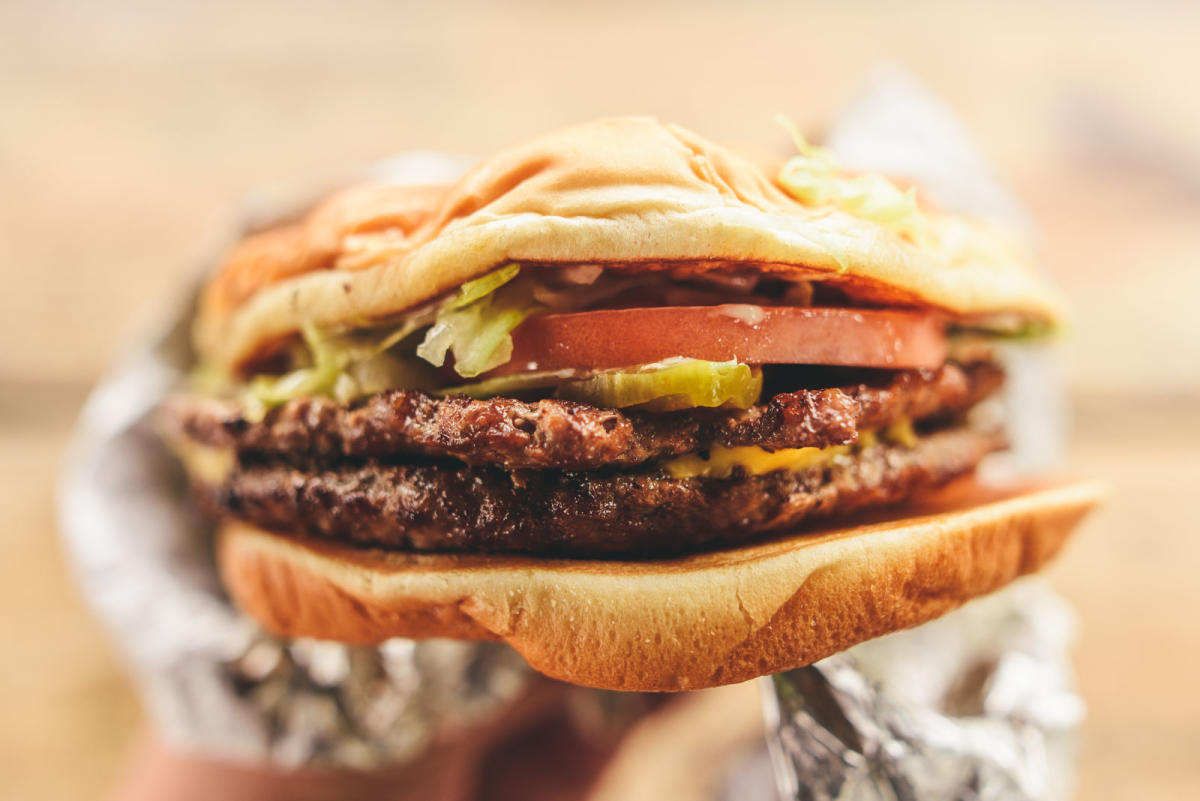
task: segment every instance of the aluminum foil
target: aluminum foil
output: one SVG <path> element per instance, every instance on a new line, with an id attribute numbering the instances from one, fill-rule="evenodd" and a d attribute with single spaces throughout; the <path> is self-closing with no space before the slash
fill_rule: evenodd
<path id="1" fill-rule="evenodd" d="M 215 576 L 210 532 L 188 503 L 184 476 L 149 426 L 149 414 L 189 366 L 190 298 L 165 312 L 160 332 L 142 336 L 97 387 L 85 406 L 65 463 L 58 500 L 62 530 L 84 595 L 124 652 L 153 725 L 175 749 L 286 766 L 315 765 L 367 768 L 411 759 L 431 741 L 500 713 L 522 695 L 534 677 L 518 656 L 504 645 L 394 639 L 375 649 L 271 637 L 230 605 Z M 774 797 L 822 799 L 1059 798 L 1065 787 L 1058 743 L 1083 713 L 1064 656 L 1070 625 L 1044 632 L 1046 620 L 1070 618 L 1044 591 L 1019 589 L 964 608 L 932 624 L 871 642 L 815 666 L 762 680 L 771 751 L 737 774 L 754 782 L 725 797 L 747 799 Z M 927 182 L 931 135 L 957 137 L 929 113 L 932 101 L 902 75 L 883 75 L 831 130 L 832 143 L 844 142 L 852 162 L 886 150 L 889 169 Z M 1007 399 L 1036 429 L 1014 433 L 1024 465 L 1052 463 L 1060 425 L 1045 413 L 1054 397 L 1052 360 L 1036 354 L 1020 372 L 1042 371 L 1037 398 L 1024 391 Z M 309 195 L 290 190 L 256 197 L 219 238 L 215 254 L 243 233 L 294 215 Z M 418 152 L 398 157 L 371 172 L 397 182 L 425 183 L 451 179 L 464 169 L 465 159 Z M 971 159 L 932 178 L 957 180 L 956 195 L 1002 215 L 1012 212 Z M 613 694 L 594 693 L 591 710 L 617 710 L 625 725 L 642 708 Z M 919 135 L 896 137 L 903 123 L 919 129 Z M 961 143 L 943 152 L 973 152 Z M 908 141 L 908 155 L 891 145 Z"/>
<path id="2" fill-rule="evenodd" d="M 1024 582 L 917 629 L 883 637 L 816 664 L 761 680 L 770 754 L 780 798 L 810 801 L 1034 801 L 1069 798 L 1074 784 L 1075 733 L 1084 715 L 1084 704 L 1074 688 L 1067 656 L 1075 625 L 1071 610 L 1040 581 Z"/>

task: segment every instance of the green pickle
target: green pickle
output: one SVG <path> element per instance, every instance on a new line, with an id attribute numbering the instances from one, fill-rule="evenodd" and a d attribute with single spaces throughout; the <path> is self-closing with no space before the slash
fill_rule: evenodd
<path id="1" fill-rule="evenodd" d="M 599 407 L 622 408 L 634 406 L 653 411 L 671 411 L 697 407 L 726 407 L 748 408 L 758 402 L 762 389 L 762 377 L 759 369 L 735 362 L 712 362 L 700 360 L 687 360 L 652 370 L 602 373 L 587 379 L 562 384 L 556 393 L 558 397 L 591 404 Z"/>

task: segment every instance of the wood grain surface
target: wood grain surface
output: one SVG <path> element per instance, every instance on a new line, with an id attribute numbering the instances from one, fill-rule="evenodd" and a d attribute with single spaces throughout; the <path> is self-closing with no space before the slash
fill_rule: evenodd
<path id="1" fill-rule="evenodd" d="M 1070 469 L 1111 480 L 1114 494 L 1049 573 L 1080 612 L 1079 676 L 1089 704 L 1080 799 L 1194 798 L 1200 783 L 1200 697 L 1192 679 L 1200 651 L 1197 488 L 1200 484 L 1200 327 L 1194 307 L 1200 294 L 1200 59 L 1200 6 L 1179 2 L 847 3 L 822 7 L 775 0 L 750 3 L 352 2 L 111 2 L 8 0 L 0 7 L 0 496 L 7 523 L 0 530 L 0 797 L 58 799 L 101 796 L 141 718 L 112 646 L 75 597 L 50 505 L 61 449 L 87 387 L 149 310 L 185 283 L 206 243 L 235 202 L 266 185 L 283 192 L 399 150 L 422 147 L 481 154 L 557 125 L 611 113 L 650 113 L 685 124 L 718 141 L 781 150 L 787 141 L 770 120 L 778 110 L 816 127 L 881 63 L 902 62 L 959 112 L 1004 181 L 1026 201 L 1041 233 L 1042 256 L 1077 307 L 1066 357 L 1074 415 Z"/>

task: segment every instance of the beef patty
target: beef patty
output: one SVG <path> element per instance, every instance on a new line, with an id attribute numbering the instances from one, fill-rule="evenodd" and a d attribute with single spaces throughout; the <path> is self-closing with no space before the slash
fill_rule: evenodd
<path id="1" fill-rule="evenodd" d="M 198 488 L 208 505 L 261 527 L 388 549 L 460 552 L 520 552 L 551 556 L 631 558 L 684 553 L 745 542 L 765 533 L 794 528 L 804 521 L 904 499 L 920 489 L 942 483 L 972 470 L 987 453 L 1002 446 L 1002 437 L 960 425 L 920 437 L 912 447 L 881 442 L 853 450 L 821 466 L 793 472 L 782 470 L 752 476 L 736 468 L 728 478 L 673 478 L 658 465 L 632 471 L 503 470 L 493 467 L 370 463 L 303 470 L 277 462 L 239 464 L 223 485 Z"/>
<path id="2" fill-rule="evenodd" d="M 388 390 L 347 406 L 321 397 L 295 399 L 273 410 L 262 421 L 249 421 L 235 402 L 179 396 L 170 400 L 163 410 L 164 427 L 175 436 L 244 453 L 271 454 L 297 464 L 407 455 L 452 458 L 471 465 L 493 465 L 510 469 L 547 468 L 578 470 L 632 466 L 656 459 L 703 450 L 712 446 L 756 446 L 770 449 L 826 446 L 853 443 L 860 430 L 879 428 L 900 420 L 952 414 L 967 408 L 993 393 L 1004 381 L 1000 367 L 986 362 L 964 366 L 949 364 L 935 370 L 880 371 L 867 380 L 830 388 L 806 389 L 776 394 L 766 403 L 744 410 L 693 410 L 665 414 L 604 409 L 565 400 L 523 401 L 505 398 L 436 397 L 416 390 Z"/>

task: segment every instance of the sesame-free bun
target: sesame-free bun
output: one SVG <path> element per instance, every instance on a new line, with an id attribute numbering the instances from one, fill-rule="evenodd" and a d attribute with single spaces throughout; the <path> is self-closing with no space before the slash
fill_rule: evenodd
<path id="1" fill-rule="evenodd" d="M 1103 491 L 1095 483 L 1069 483 L 1017 491 L 989 489 L 967 479 L 910 504 L 835 527 L 812 530 L 740 548 L 659 561 L 579 561 L 512 556 L 416 554 L 364 550 L 273 533 L 232 520 L 223 525 L 217 545 L 221 574 L 235 601 L 270 630 L 282 634 L 370 644 L 394 636 L 504 640 L 524 656 L 531 666 L 549 676 L 578 684 L 618 690 L 677 691 L 727 684 L 805 665 L 877 636 L 925 622 L 1044 565 Z"/>
<path id="2" fill-rule="evenodd" d="M 319 204 L 303 219 L 250 236 L 231 251 L 204 291 L 194 331 L 197 351 L 210 366 L 233 369 L 309 324 L 331 328 L 387 318 L 424 303 L 504 263 L 514 261 L 531 267 L 568 263 L 606 264 L 624 270 L 652 270 L 668 265 L 704 270 L 736 264 L 791 278 L 835 281 L 853 296 L 877 302 L 935 307 L 958 317 L 1005 313 L 1024 319 L 1056 321 L 1061 307 L 1056 293 L 1032 269 L 1023 247 L 990 224 L 926 210 L 932 235 L 919 244 L 880 224 L 829 206 L 806 206 L 788 195 L 776 181 L 776 173 L 681 128 L 646 118 L 606 119 L 556 132 L 484 160 L 452 186 L 363 185 L 344 190 Z"/>

